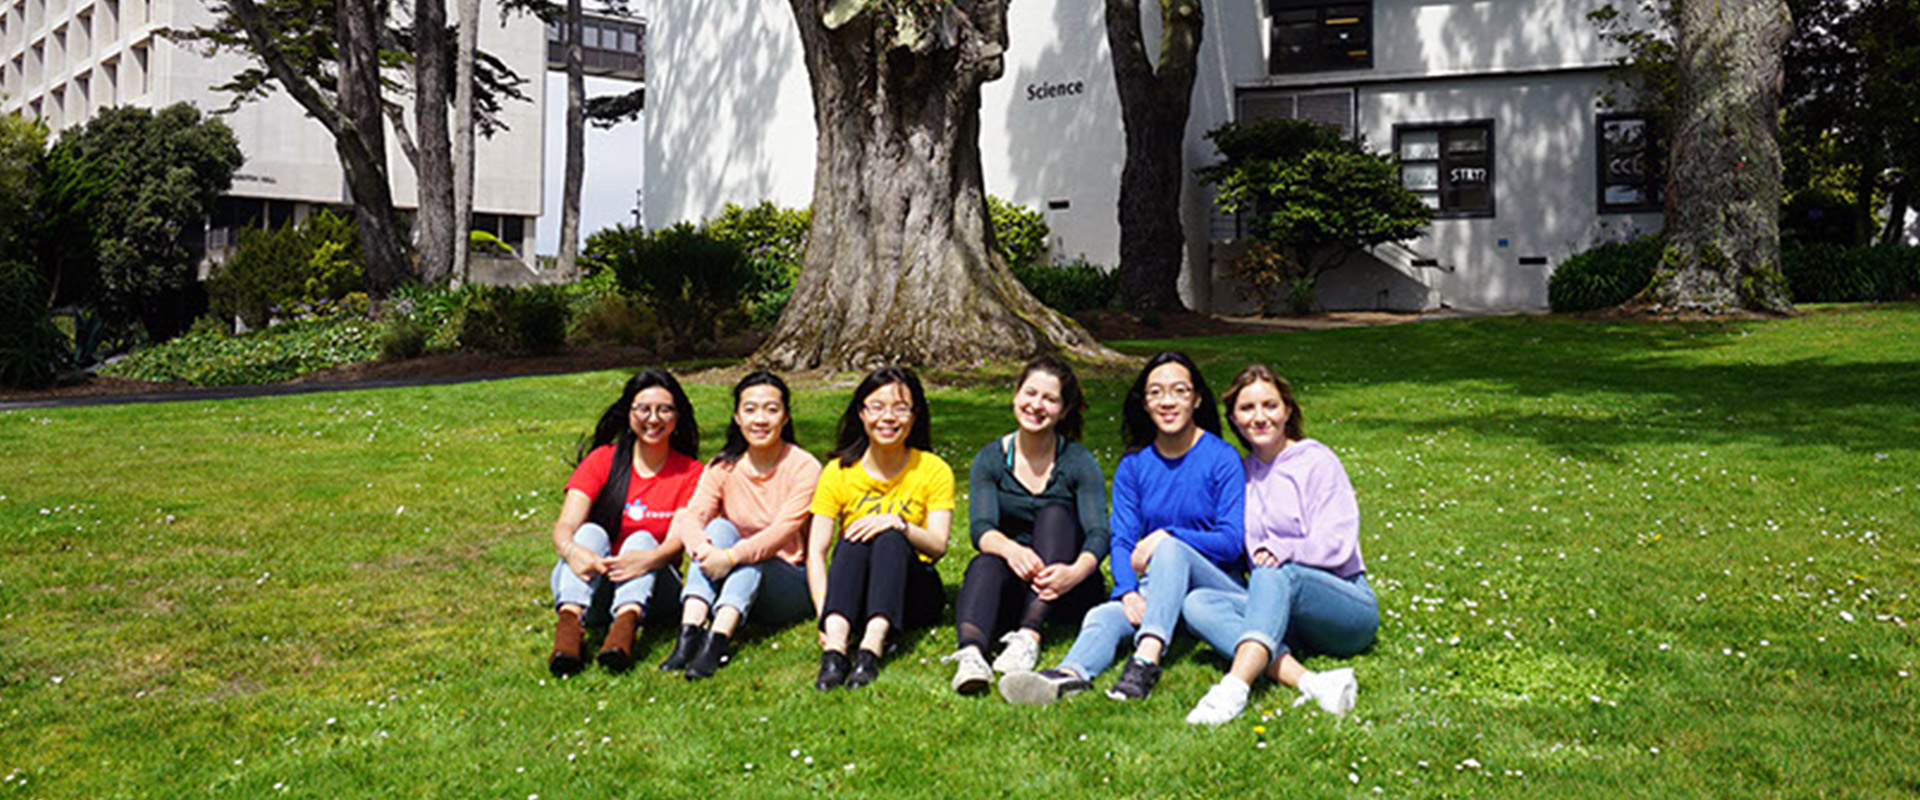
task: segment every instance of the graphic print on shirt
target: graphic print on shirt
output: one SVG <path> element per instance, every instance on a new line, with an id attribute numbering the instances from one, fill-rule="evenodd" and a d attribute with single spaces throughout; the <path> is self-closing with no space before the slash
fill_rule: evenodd
<path id="1" fill-rule="evenodd" d="M 846 518 L 850 520 L 882 514 L 898 514 L 903 520 L 908 518 L 912 502 L 910 498 L 896 498 L 890 499 L 884 495 L 870 493 L 861 496 L 850 504 Z"/>
<path id="2" fill-rule="evenodd" d="M 670 509 L 661 510 L 657 509 L 649 509 L 643 498 L 633 498 L 627 505 L 625 511 L 627 518 L 634 521 L 643 523 L 649 519 L 659 520 L 664 519 L 671 519 L 675 512 Z"/>

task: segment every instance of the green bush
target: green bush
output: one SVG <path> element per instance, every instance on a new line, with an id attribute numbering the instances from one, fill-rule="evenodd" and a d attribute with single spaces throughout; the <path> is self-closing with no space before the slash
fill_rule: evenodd
<path id="1" fill-rule="evenodd" d="M 22 388 L 39 388 L 51 384 L 63 363 L 68 350 L 68 340 L 55 324 L 46 306 L 47 291 L 45 282 L 35 268 L 16 262 L 0 262 L 0 385 Z"/>
<path id="2" fill-rule="evenodd" d="M 705 223 L 705 231 L 715 239 L 731 242 L 740 248 L 753 282 L 745 290 L 745 309 L 750 324 L 762 329 L 771 328 L 784 310 L 802 265 L 811 218 L 810 209 L 785 209 L 765 200 L 751 209 L 728 203 L 720 215 Z"/>
<path id="3" fill-rule="evenodd" d="M 1118 270 L 1103 270 L 1081 258 L 1067 264 L 1056 265 L 1034 264 L 1014 267 L 1012 271 L 1025 287 L 1045 304 L 1063 313 L 1074 313 L 1085 310 L 1109 307 L 1114 303 L 1118 288 Z"/>
<path id="4" fill-rule="evenodd" d="M 1782 266 L 1795 302 L 1859 302 L 1904 300 L 1920 292 L 1920 247 L 1890 243 L 1850 248 L 1823 243 L 1790 248 L 1783 251 Z"/>
<path id="5" fill-rule="evenodd" d="M 1548 297 L 1550 307 L 1554 312 L 1573 313 L 1617 306 L 1632 298 L 1647 287 L 1662 257 L 1665 240 L 1658 235 L 1649 235 L 1622 242 L 1603 243 L 1572 256 L 1556 267 L 1549 280 Z"/>
<path id="6" fill-rule="evenodd" d="M 362 289 L 365 273 L 359 254 L 357 232 L 352 221 L 322 209 L 297 226 L 271 230 L 242 229 L 235 253 L 213 273 L 207 284 L 212 311 L 230 319 L 237 316 L 250 328 L 264 327 L 274 316 L 289 316 L 297 306 L 320 307 Z"/>
<path id="7" fill-rule="evenodd" d="M 101 374 L 155 382 L 183 382 L 198 385 L 240 385 L 278 382 L 341 365 L 369 360 L 378 355 L 381 326 L 366 317 L 342 314 L 276 325 L 229 336 L 212 333 L 189 334 L 131 354 L 119 362 L 101 367 Z"/>
<path id="8" fill-rule="evenodd" d="M 1010 268 L 1046 267 L 1047 240 L 1051 232 L 1041 212 L 988 195 L 987 200 L 991 225 L 996 249 Z"/>
<path id="9" fill-rule="evenodd" d="M 561 287 L 539 285 L 524 287 L 471 286 L 462 290 L 462 304 L 458 313 L 457 340 L 462 348 L 494 352 L 519 353 L 546 353 L 559 349 L 565 342 L 569 311 L 566 293 Z"/>
<path id="10" fill-rule="evenodd" d="M 490 233 L 485 231 L 474 230 L 469 233 L 469 253 L 477 255 L 503 257 L 512 257 L 516 255 L 513 248 L 497 237 Z"/>
<path id="11" fill-rule="evenodd" d="M 596 298 L 575 313 L 568 341 L 577 344 L 593 344 L 650 345 L 658 340 L 659 326 L 651 311 L 642 304 L 628 297 L 618 294 Z"/>
<path id="12" fill-rule="evenodd" d="M 426 353 L 432 331 L 425 325 L 411 316 L 396 314 L 388 319 L 377 342 L 380 360 L 401 361 L 417 358 Z"/>
<path id="13" fill-rule="evenodd" d="M 694 350 L 715 339 L 717 326 L 741 305 L 744 295 L 756 285 L 756 278 L 739 245 L 683 222 L 651 233 L 621 226 L 597 232 L 588 244 L 594 249 L 594 258 L 612 269 L 624 293 L 646 306 L 657 319 L 670 346 L 683 353 Z"/>

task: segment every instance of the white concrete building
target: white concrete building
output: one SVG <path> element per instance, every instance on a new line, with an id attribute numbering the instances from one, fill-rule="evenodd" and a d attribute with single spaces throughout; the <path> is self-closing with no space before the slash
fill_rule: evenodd
<path id="1" fill-rule="evenodd" d="M 1440 212 L 1426 237 L 1355 259 L 1324 279 L 1319 300 L 1333 309 L 1544 308 L 1551 265 L 1597 240 L 1660 225 L 1637 120 L 1611 114 L 1598 102 L 1616 53 L 1601 42 L 1585 15 L 1602 0 L 1255 0 L 1201 0 L 1207 16 L 1185 152 L 1188 172 L 1218 160 L 1204 133 L 1228 120 L 1297 115 L 1339 124 L 1375 149 L 1401 157 L 1403 178 Z M 726 3 L 658 3 L 650 16 L 651 64 L 646 160 L 648 221 L 652 226 L 711 216 L 726 202 L 808 204 L 814 163 L 812 109 L 798 35 L 785 0 L 736 0 Z M 1055 258 L 1084 257 L 1108 267 L 1118 261 L 1117 194 L 1124 147 L 1100 0 L 1026 0 L 1011 4 L 1005 76 L 983 89 L 981 146 L 988 192 L 1042 210 L 1052 228 Z M 1208 189 L 1190 179 L 1180 188 L 1189 247 L 1182 295 L 1196 311 L 1235 312 L 1251 308 L 1220 270 L 1237 249 L 1233 221 L 1212 213 Z M 1148 50 L 1158 41 L 1157 9 L 1147 3 Z"/>
<path id="2" fill-rule="evenodd" d="M 214 21 L 202 0 L 0 0 L 0 113 L 39 115 L 55 133 L 80 124 L 100 109 L 123 104 L 157 109 L 182 101 L 209 112 L 227 106 L 230 97 L 214 89 L 246 65 L 232 53 L 210 58 L 159 35 L 165 28 L 186 29 Z M 330 135 L 282 91 L 262 101 L 247 104 L 222 119 L 234 130 L 246 159 L 210 222 L 206 241 L 211 252 L 231 244 L 234 228 L 255 221 L 277 225 L 302 217 L 314 208 L 346 203 L 345 178 Z M 492 232 L 524 254 L 531 253 L 535 218 L 541 214 L 543 182 L 539 154 L 546 141 L 543 131 L 548 46 L 542 23 L 525 15 L 502 18 L 495 3 L 483 3 L 479 46 L 530 80 L 523 87 L 532 103 L 505 103 L 501 115 L 505 130 L 479 142 L 476 165 L 475 228 Z M 389 128 L 388 159 L 396 206 L 416 208 L 417 180 Z M 638 58 L 637 37 L 630 48 Z"/>

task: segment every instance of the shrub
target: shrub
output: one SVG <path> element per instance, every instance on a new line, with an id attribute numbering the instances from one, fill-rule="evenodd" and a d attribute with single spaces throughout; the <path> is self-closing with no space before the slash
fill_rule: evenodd
<path id="1" fill-rule="evenodd" d="M 750 324 L 763 329 L 775 325 L 790 298 L 792 286 L 801 269 L 811 218 L 809 209 L 784 209 L 764 200 L 751 209 L 728 203 L 719 216 L 705 223 L 705 231 L 715 239 L 730 242 L 739 247 L 752 276 L 750 285 L 743 290 L 745 309 Z"/>
<path id="2" fill-rule="evenodd" d="M 1662 257 L 1665 241 L 1658 235 L 1647 235 L 1627 241 L 1602 243 L 1572 256 L 1556 267 L 1549 280 L 1548 295 L 1550 308 L 1556 312 L 1573 313 L 1617 306 L 1632 298 L 1647 287 Z"/>
<path id="3" fill-rule="evenodd" d="M 264 327 L 276 314 L 285 315 L 297 306 L 321 306 L 361 290 L 365 280 L 354 223 L 323 209 L 297 226 L 271 230 L 242 229 L 236 251 L 207 281 L 213 311 L 227 318 L 237 316 L 250 328 Z"/>
<path id="4" fill-rule="evenodd" d="M 659 336 L 659 326 L 651 311 L 642 304 L 630 298 L 618 294 L 595 298 L 575 315 L 568 341 L 579 344 L 614 343 L 625 345 L 653 344 Z"/>
<path id="5" fill-rule="evenodd" d="M 1291 259 L 1285 249 L 1270 242 L 1258 241 L 1231 264 L 1232 274 L 1243 282 L 1245 293 L 1257 299 L 1264 313 L 1274 313 L 1284 306 L 1289 313 L 1306 314 L 1312 312 L 1314 281 L 1305 271 L 1305 267 Z"/>
<path id="6" fill-rule="evenodd" d="M 1051 232 L 1041 213 L 1027 207 L 1011 203 L 998 197 L 988 196 L 987 200 L 990 220 L 996 249 L 1010 268 L 1044 267 L 1047 249 L 1047 240 Z"/>
<path id="7" fill-rule="evenodd" d="M 1043 303 L 1061 312 L 1072 313 L 1111 306 L 1117 296 L 1118 282 L 1118 270 L 1105 270 L 1080 258 L 1070 263 L 1057 265 L 1035 264 L 1013 267 L 1013 274 Z"/>
<path id="8" fill-rule="evenodd" d="M 714 340 L 717 324 L 740 304 L 744 293 L 756 283 L 739 246 L 683 222 L 651 233 L 620 226 L 597 233 L 591 243 L 596 249 L 595 258 L 611 267 L 624 293 L 648 307 L 660 324 L 670 345 L 684 353 Z"/>
<path id="9" fill-rule="evenodd" d="M 47 290 L 43 279 L 35 268 L 16 262 L 0 262 L 0 385 L 22 388 L 38 388 L 51 384 L 63 363 L 68 350 L 68 340 L 55 324 L 46 306 Z"/>
<path id="10" fill-rule="evenodd" d="M 524 287 L 471 286 L 461 292 L 463 302 L 458 313 L 457 336 L 460 347 L 493 352 L 522 353 L 545 353 L 559 349 L 565 342 L 569 306 L 564 290 L 554 286 L 537 285 Z"/>
<path id="11" fill-rule="evenodd" d="M 379 358 L 386 361 L 402 361 L 417 358 L 426 353 L 431 332 L 429 328 L 413 317 L 396 314 L 388 319 L 377 342 Z"/>
<path id="12" fill-rule="evenodd" d="M 1782 266 L 1795 302 L 1858 302 L 1903 300 L 1920 291 L 1920 247 L 1888 243 L 1850 248 L 1822 243 L 1789 248 L 1783 252 Z"/>
<path id="13" fill-rule="evenodd" d="M 1222 163 L 1198 171 L 1202 181 L 1216 188 L 1215 202 L 1223 212 L 1248 214 L 1252 239 L 1278 247 L 1269 257 L 1244 260 L 1238 267 L 1244 276 L 1260 270 L 1278 270 L 1278 274 L 1254 276 L 1247 293 L 1268 309 L 1284 302 L 1295 307 L 1311 306 L 1313 286 L 1320 276 L 1363 247 L 1420 237 L 1432 218 L 1432 210 L 1402 185 L 1397 162 L 1387 155 L 1371 153 L 1333 127 L 1307 121 L 1278 119 L 1243 124 L 1227 123 L 1206 134 L 1223 156 Z"/>
<path id="14" fill-rule="evenodd" d="M 469 252 L 476 255 L 500 257 L 512 257 L 516 255 L 512 247 L 494 235 L 486 231 L 474 230 L 469 233 Z"/>

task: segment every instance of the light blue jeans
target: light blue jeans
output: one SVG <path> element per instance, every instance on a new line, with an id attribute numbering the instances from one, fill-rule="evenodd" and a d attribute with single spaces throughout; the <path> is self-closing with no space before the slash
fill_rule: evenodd
<path id="1" fill-rule="evenodd" d="M 1180 622 L 1184 602 L 1191 592 L 1206 589 L 1245 594 L 1245 589 L 1237 579 L 1179 540 L 1168 538 L 1156 546 L 1146 571 L 1141 577 L 1140 591 L 1145 602 L 1141 625 L 1137 628 L 1128 621 L 1122 603 L 1117 600 L 1106 602 L 1089 611 L 1082 623 L 1081 629 L 1060 666 L 1090 680 L 1112 665 L 1118 647 L 1130 637 L 1136 645 L 1143 637 L 1152 636 L 1171 644 L 1171 633 Z"/>
<path id="2" fill-rule="evenodd" d="M 630 604 L 641 605 L 643 619 L 652 619 L 651 610 L 675 605 L 680 591 L 680 581 L 672 566 L 664 566 L 626 581 L 613 581 L 603 574 L 590 581 L 584 580 L 562 560 L 554 567 L 550 580 L 555 609 L 571 603 L 587 610 L 583 617 L 585 624 L 597 626 L 610 622 L 612 610 Z M 611 555 L 611 539 L 601 526 L 588 521 L 577 528 L 573 538 L 575 544 L 603 558 Z M 625 549 L 652 550 L 658 546 L 650 534 L 636 531 L 624 544 Z M 656 606 L 655 601 L 666 600 L 666 606 Z"/>
<path id="3" fill-rule="evenodd" d="M 1183 618 L 1189 629 L 1221 653 L 1230 657 L 1241 643 L 1250 641 L 1262 644 L 1275 659 L 1295 649 L 1338 657 L 1352 656 L 1374 643 L 1379 623 L 1376 597 L 1363 573 L 1346 580 L 1322 569 L 1290 563 L 1277 567 L 1255 567 L 1246 590 L 1200 589 L 1188 595 L 1182 607 Z"/>
<path id="4" fill-rule="evenodd" d="M 723 607 L 733 607 L 745 618 L 753 611 L 759 611 L 754 620 L 771 624 L 784 624 L 810 616 L 814 612 L 809 596 L 805 568 L 773 556 L 752 564 L 739 564 L 719 580 L 720 587 L 716 593 L 714 583 L 697 564 L 690 564 L 682 599 L 698 598 L 714 610 Z M 741 538 L 736 525 L 723 518 L 715 518 L 705 528 L 706 535 L 716 549 L 737 545 Z"/>

